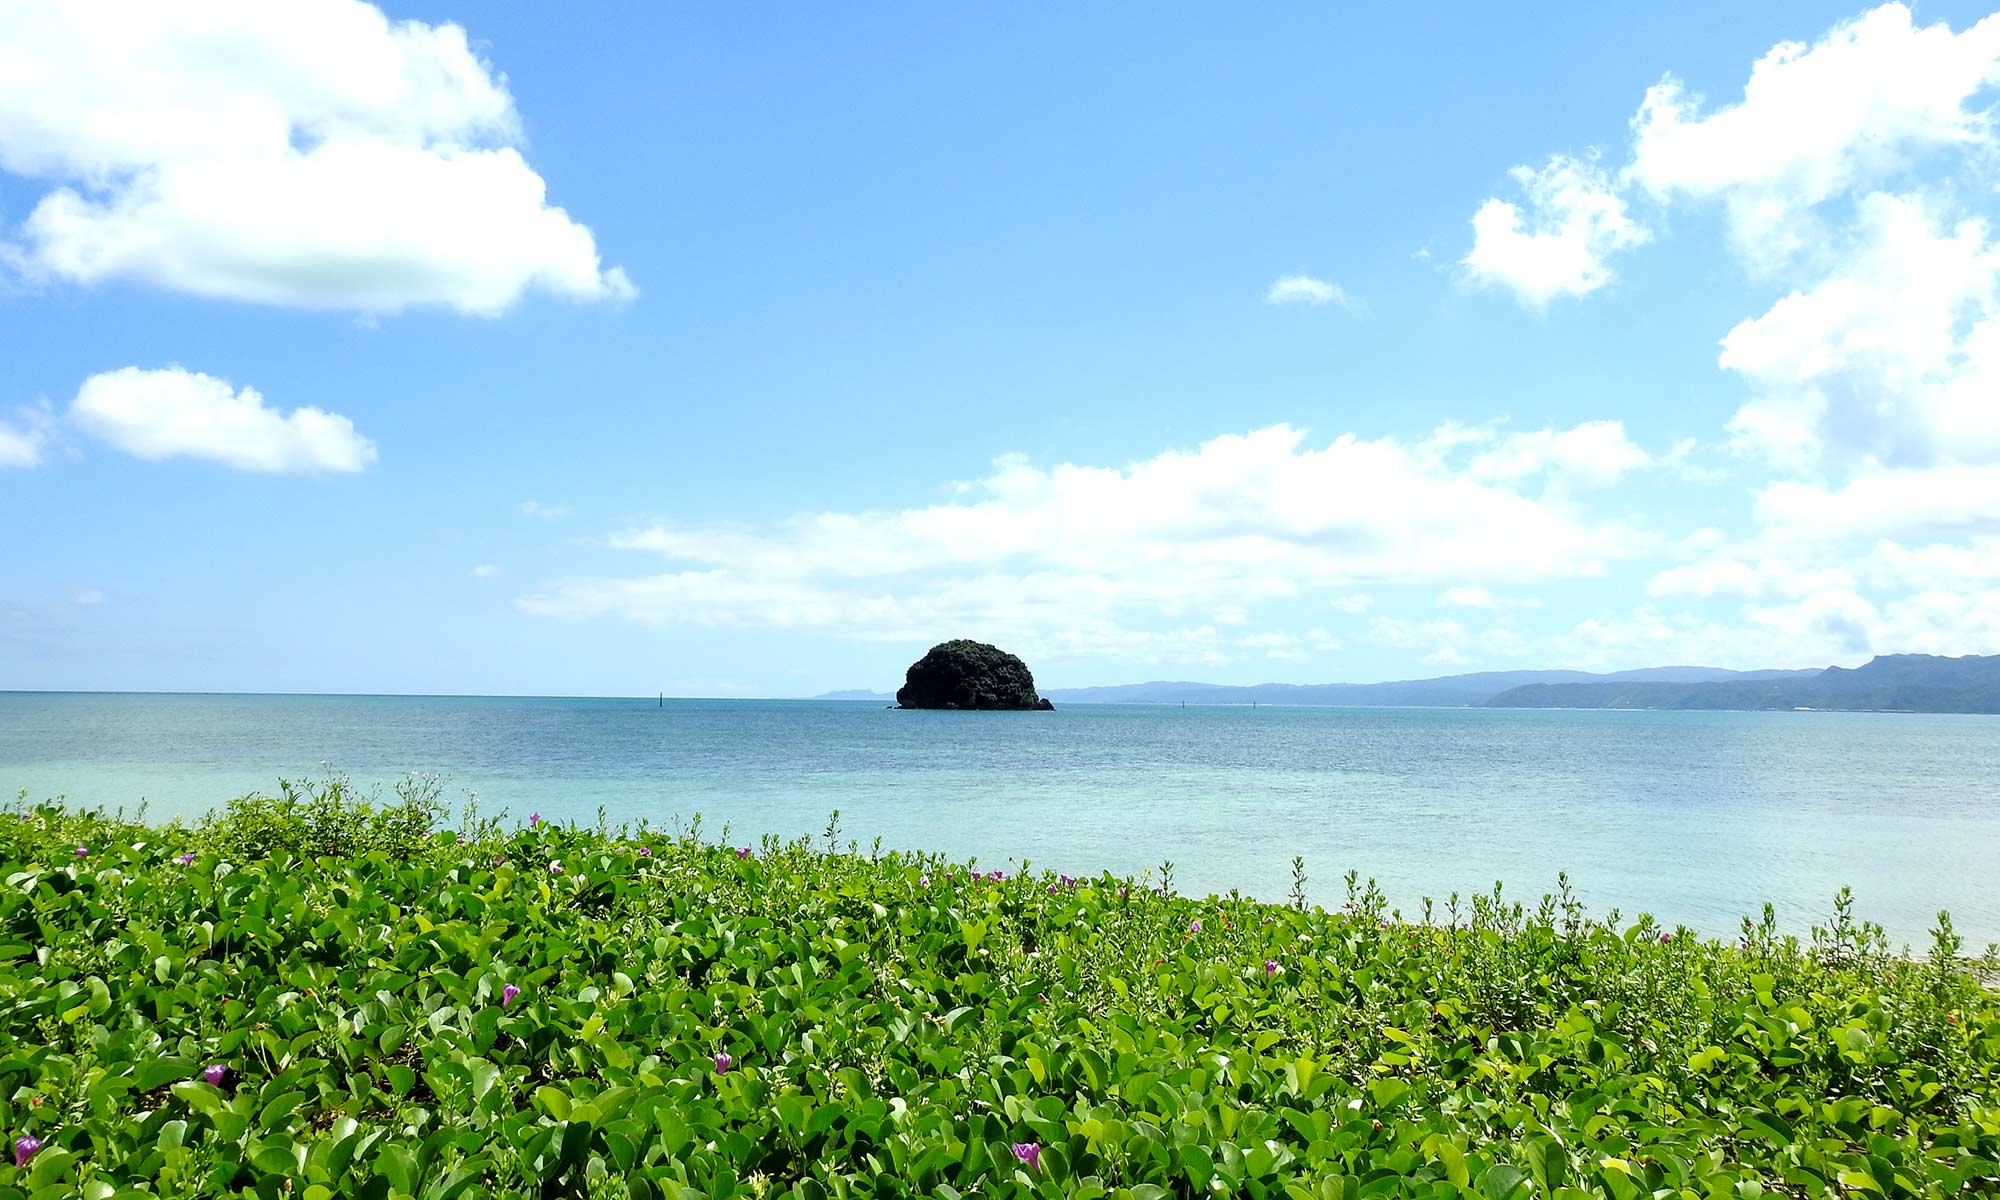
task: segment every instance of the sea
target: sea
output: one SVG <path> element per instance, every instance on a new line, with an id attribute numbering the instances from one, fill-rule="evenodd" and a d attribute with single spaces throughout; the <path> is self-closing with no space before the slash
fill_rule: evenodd
<path id="1" fill-rule="evenodd" d="M 907 712 L 865 702 L 453 697 L 32 693 L 0 693 L 0 793 L 145 813 L 147 819 L 194 818 L 231 798 L 337 772 L 384 796 L 410 775 L 441 777 L 454 807 L 471 794 L 485 814 L 686 829 L 734 844 L 825 833 L 837 810 L 838 842 L 938 852 L 985 869 L 1170 874 L 1176 891 L 1285 898 L 1301 858 L 1309 900 L 1333 908 L 1346 901 L 1346 873 L 1376 882 L 1407 917 L 1491 889 L 1531 905 L 1566 877 L 1593 913 L 1631 921 L 1641 914 L 1725 938 L 1769 902 L 1790 932 L 1827 920 L 1840 887 L 1852 888 L 1855 912 L 1921 952 L 1942 909 L 1974 951 L 2000 938 L 2000 717 L 1826 712 L 1725 713 L 1239 706 L 1069 705 L 1053 713 Z"/>

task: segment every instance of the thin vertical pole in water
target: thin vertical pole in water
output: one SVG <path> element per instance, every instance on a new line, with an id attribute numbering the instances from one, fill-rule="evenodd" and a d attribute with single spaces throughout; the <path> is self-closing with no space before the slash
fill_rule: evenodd
<path id="1" fill-rule="evenodd" d="M 660 694 L 659 703 L 659 707 L 663 709 L 664 707 L 664 695 L 663 690 Z"/>

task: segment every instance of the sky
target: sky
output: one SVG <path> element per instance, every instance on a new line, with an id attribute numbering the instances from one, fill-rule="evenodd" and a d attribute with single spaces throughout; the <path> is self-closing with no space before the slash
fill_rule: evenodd
<path id="1" fill-rule="evenodd" d="M 0 2 L 0 689 L 778 696 L 893 686 L 929 644 L 964 635 L 1016 650 L 1049 687 L 1171 679 L 1359 682 L 1487 669 L 1854 665 L 1879 652 L 2000 653 L 2000 140 L 2000 17 L 1963 4 L 1540 5 L 1532 19 L 1453 6 L 647 6 Z"/>

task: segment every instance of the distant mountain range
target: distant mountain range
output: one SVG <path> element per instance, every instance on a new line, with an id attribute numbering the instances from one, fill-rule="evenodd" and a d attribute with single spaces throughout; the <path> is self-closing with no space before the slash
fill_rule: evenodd
<path id="1" fill-rule="evenodd" d="M 1740 671 L 1678 665 L 1601 674 L 1561 670 L 1482 672 L 1426 679 L 1364 684 L 1267 684 L 1240 686 L 1171 681 L 1044 691 L 1058 705 L 1103 703 L 1456 707 L 1627 709 L 1914 711 L 2000 714 L 2000 655 L 1953 658 L 1907 654 L 1881 656 L 1858 668 Z M 815 698 L 894 703 L 891 693 L 847 689 Z"/>
<path id="2" fill-rule="evenodd" d="M 1042 693 L 1056 704 L 1124 703 L 1179 704 L 1274 704 L 1340 706 L 1401 706 L 1454 707 L 1481 706 L 1512 689 L 1535 684 L 1594 684 L 1612 682 L 1654 682 L 1675 684 L 1717 681 L 1745 681 L 1818 674 L 1817 670 L 1740 672 L 1704 667 L 1660 667 L 1604 674 L 1562 670 L 1483 672 L 1429 679 L 1365 684 L 1265 684 L 1241 686 L 1169 681 L 1098 687 L 1047 690 Z M 893 694 L 861 689 L 825 693 L 816 699 L 893 702 Z"/>
<path id="3" fill-rule="evenodd" d="M 1484 701 L 1489 707 L 1618 709 L 1911 711 L 1915 712 L 2000 713 L 2000 655 L 1949 657 L 1906 654 L 1879 656 L 1857 669 L 1830 667 L 1823 670 L 1706 681 L 1612 680 L 1591 682 L 1541 681 L 1515 687 Z"/>

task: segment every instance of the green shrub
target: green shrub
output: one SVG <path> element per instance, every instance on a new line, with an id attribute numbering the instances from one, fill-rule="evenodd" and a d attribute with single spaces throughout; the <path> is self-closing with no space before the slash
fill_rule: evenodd
<path id="1" fill-rule="evenodd" d="M 687 830 L 508 828 L 468 811 L 456 834 L 441 831 L 437 787 L 422 782 L 381 810 L 332 783 L 237 803 L 194 828 L 157 828 L 48 805 L 0 821 L 0 1124 L 41 1144 L 19 1168 L 0 1158 L 0 1196 L 480 1197 L 1235 1196 L 1302 1199 L 1993 1195 L 2000 1167 L 2000 999 L 1980 985 L 1944 917 L 1929 958 L 1906 959 L 1846 911 L 1804 940 L 1782 936 L 1771 913 L 1725 944 L 1653 922 L 1590 919 L 1564 890 L 1528 908 L 1496 891 L 1403 920 L 1372 885 L 1351 877 L 1339 912 L 1287 904 L 1177 896 L 1151 879 L 986 876 L 932 856 L 849 850 L 769 839 L 749 853 Z"/>
<path id="2" fill-rule="evenodd" d="M 395 785 L 396 803 L 378 809 L 371 799 L 355 794 L 346 776 L 335 775 L 323 781 L 281 782 L 277 798 L 255 794 L 231 800 L 203 820 L 195 830 L 196 844 L 231 860 L 343 857 L 379 852 L 397 861 L 407 861 L 422 853 L 447 812 L 442 799 L 442 781 L 432 776 L 414 776 Z"/>

